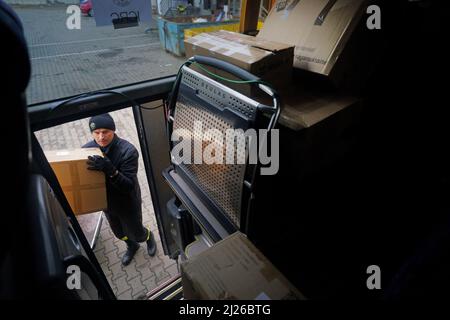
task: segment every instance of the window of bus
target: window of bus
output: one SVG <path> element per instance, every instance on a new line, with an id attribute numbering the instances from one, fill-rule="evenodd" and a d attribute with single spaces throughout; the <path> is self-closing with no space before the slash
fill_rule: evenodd
<path id="1" fill-rule="evenodd" d="M 32 67 L 32 77 L 26 92 L 28 105 L 41 103 L 102 89 L 112 88 L 173 75 L 177 73 L 178 69 L 186 59 L 183 40 L 201 33 L 223 29 L 239 32 L 241 0 L 142 0 L 138 1 L 118 0 L 112 1 L 113 5 L 105 9 L 100 5 L 105 1 L 93 0 L 63 0 L 59 1 L 37 0 L 7 0 L 22 21 L 29 49 Z M 124 8 L 131 3 L 142 3 L 143 8 L 148 8 L 151 14 L 139 12 L 138 16 L 131 14 L 111 16 L 108 11 L 115 6 Z M 111 17 L 106 25 L 102 25 L 106 11 Z M 261 13 L 265 14 L 267 6 L 266 1 L 262 1 Z"/>

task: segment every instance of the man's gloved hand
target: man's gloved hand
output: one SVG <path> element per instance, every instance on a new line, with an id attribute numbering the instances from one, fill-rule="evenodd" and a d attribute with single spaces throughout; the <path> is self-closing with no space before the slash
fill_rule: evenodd
<path id="1" fill-rule="evenodd" d="M 116 169 L 108 157 L 102 157 L 98 155 L 93 155 L 95 156 L 89 156 L 87 162 L 89 171 L 90 170 L 94 170 L 103 171 L 106 175 L 110 177 L 116 174 Z"/>

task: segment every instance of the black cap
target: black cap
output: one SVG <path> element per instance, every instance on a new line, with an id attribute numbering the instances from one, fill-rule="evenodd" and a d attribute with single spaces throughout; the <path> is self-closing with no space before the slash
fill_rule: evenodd
<path id="1" fill-rule="evenodd" d="M 115 123 L 112 117 L 108 114 L 103 114 L 92 117 L 89 121 L 89 127 L 91 132 L 92 132 L 97 129 L 108 129 L 114 131 L 116 130 Z"/>

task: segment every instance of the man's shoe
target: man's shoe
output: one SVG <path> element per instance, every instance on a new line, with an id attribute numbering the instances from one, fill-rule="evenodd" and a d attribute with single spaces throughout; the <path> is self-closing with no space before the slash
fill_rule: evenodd
<path id="1" fill-rule="evenodd" d="M 149 231 L 150 232 L 150 236 L 148 240 L 146 241 L 147 245 L 147 249 L 149 256 L 153 257 L 156 253 L 156 249 L 157 249 L 155 240 L 153 235 L 154 234 Z"/>
<path id="2" fill-rule="evenodd" d="M 139 248 L 139 244 L 138 243 L 133 241 L 128 240 L 126 241 L 127 245 L 127 250 L 123 256 L 122 259 L 122 265 L 125 266 L 129 265 L 133 258 Z"/>

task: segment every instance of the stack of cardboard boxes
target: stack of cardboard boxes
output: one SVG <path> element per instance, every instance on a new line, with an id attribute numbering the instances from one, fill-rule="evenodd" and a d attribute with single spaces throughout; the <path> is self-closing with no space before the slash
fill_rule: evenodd
<path id="1" fill-rule="evenodd" d="M 257 38 L 228 31 L 222 31 L 200 34 L 185 41 L 186 53 L 187 57 L 198 55 L 213 57 L 232 63 L 256 75 L 279 91 L 285 103 L 280 120 L 281 124 L 294 130 L 306 128 L 344 109 L 355 105 L 356 99 L 336 92 L 326 93 L 317 88 L 305 94 L 301 79 L 297 79 L 297 83 L 292 82 L 293 70 L 318 75 L 339 89 L 341 83 L 347 82 L 353 61 L 346 47 L 356 28 L 360 23 L 368 2 L 364 0 L 305 0 L 299 1 L 292 0 L 288 1 L 278 1 L 269 14 Z M 254 86 L 230 83 L 216 78 L 214 79 L 250 97 L 257 98 L 261 92 Z M 210 72 L 232 80 L 238 79 L 220 70 L 208 68 Z M 307 101 L 308 107 L 305 107 L 305 96 Z"/>
<path id="2" fill-rule="evenodd" d="M 287 149 L 299 150 L 286 154 L 302 165 L 301 172 L 311 170 L 306 163 L 315 166 L 326 157 L 330 162 L 336 148 L 345 150 L 350 130 L 360 120 L 361 102 L 357 97 L 344 94 L 337 90 L 345 79 L 352 63 L 347 46 L 357 26 L 361 24 L 368 2 L 364 0 L 282 0 L 275 4 L 257 37 L 253 37 L 225 31 L 197 35 L 185 41 L 187 56 L 200 55 L 218 58 L 236 65 L 258 76 L 263 80 L 270 83 L 280 92 L 283 103 L 282 111 L 279 121 L 283 128 L 291 133 L 286 135 L 292 140 L 284 145 L 294 144 Z M 302 294 L 298 292 L 242 234 L 236 233 L 185 263 L 182 268 L 184 294 L 187 299 L 275 299 L 303 298 Z M 292 75 L 297 70 L 306 73 L 318 75 L 333 85 L 334 90 L 323 90 L 319 87 L 312 88 L 304 83 L 308 78 L 295 77 L 295 84 Z M 221 81 L 226 85 L 252 98 L 259 95 L 249 86 Z M 237 78 L 209 67 L 209 71 L 232 80 Z"/>

